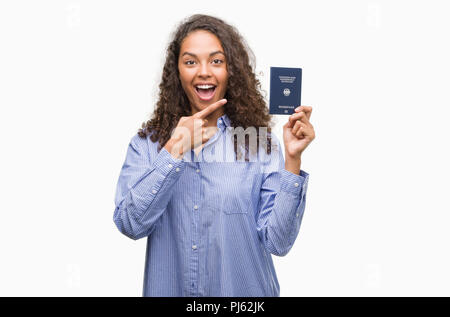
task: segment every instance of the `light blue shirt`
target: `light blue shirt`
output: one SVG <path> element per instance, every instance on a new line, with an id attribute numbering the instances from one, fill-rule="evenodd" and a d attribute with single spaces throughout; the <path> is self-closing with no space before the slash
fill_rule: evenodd
<path id="1" fill-rule="evenodd" d="M 299 176 L 284 169 L 284 160 L 278 138 L 272 133 L 272 153 L 267 154 L 260 148 L 261 159 L 247 162 L 241 161 L 228 162 L 224 157 L 235 157 L 230 121 L 226 114 L 217 120 L 218 132 L 206 143 L 198 157 L 192 150 L 180 159 L 176 159 L 164 148 L 157 152 L 158 142 L 154 143 L 149 138 L 141 138 L 137 134 L 131 139 L 118 181 L 115 200 L 114 221 L 120 232 L 134 240 L 146 237 L 147 241 L 143 296 L 194 296 L 218 296 L 241 297 L 280 296 L 280 288 L 271 255 L 285 256 L 292 247 L 298 235 L 304 211 L 309 174 L 301 170 Z M 209 153 L 217 154 L 222 152 L 224 160 L 201 159 Z"/>

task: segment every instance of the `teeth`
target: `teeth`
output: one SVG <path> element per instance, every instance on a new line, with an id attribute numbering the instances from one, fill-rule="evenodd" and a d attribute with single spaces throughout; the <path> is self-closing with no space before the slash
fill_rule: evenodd
<path id="1" fill-rule="evenodd" d="M 214 85 L 197 85 L 196 87 L 200 89 L 207 89 L 215 87 Z"/>

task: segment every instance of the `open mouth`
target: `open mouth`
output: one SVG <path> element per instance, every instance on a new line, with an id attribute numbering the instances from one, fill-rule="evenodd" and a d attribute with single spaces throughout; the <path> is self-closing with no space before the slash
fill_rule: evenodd
<path id="1" fill-rule="evenodd" d="M 207 101 L 212 99 L 213 98 L 215 93 L 216 87 L 215 85 L 196 85 L 195 88 L 197 94 L 200 99 L 203 100 Z"/>

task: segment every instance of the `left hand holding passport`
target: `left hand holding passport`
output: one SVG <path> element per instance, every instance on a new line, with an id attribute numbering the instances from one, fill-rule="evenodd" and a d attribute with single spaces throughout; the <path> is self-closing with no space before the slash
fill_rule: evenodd
<path id="1" fill-rule="evenodd" d="M 312 107 L 308 106 L 300 106 L 295 109 L 293 114 L 289 116 L 288 122 L 283 126 L 283 137 L 286 155 L 288 155 L 291 157 L 300 157 L 303 151 L 311 142 L 315 137 L 315 132 L 313 127 L 309 120 L 312 112 Z"/>

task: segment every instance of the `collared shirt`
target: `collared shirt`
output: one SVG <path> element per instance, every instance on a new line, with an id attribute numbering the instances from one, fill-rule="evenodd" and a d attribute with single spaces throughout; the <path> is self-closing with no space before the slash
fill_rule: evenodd
<path id="1" fill-rule="evenodd" d="M 272 152 L 268 154 L 260 148 L 258 160 L 242 161 L 230 161 L 225 158 L 234 157 L 234 146 L 231 136 L 233 131 L 228 117 L 225 113 L 217 121 L 218 130 L 205 144 L 199 155 L 192 150 L 179 159 L 174 158 L 164 147 L 158 152 L 158 142 L 153 143 L 149 136 L 142 138 L 136 135 L 132 137 L 117 184 L 114 215 L 113 219 L 120 232 L 132 239 L 147 238 L 143 296 L 194 296 L 220 296 L 241 297 L 280 296 L 280 288 L 271 255 L 283 256 L 288 253 L 297 237 L 304 212 L 309 174 L 301 169 L 299 175 L 291 173 L 284 168 L 284 160 L 278 138 L 272 133 Z"/>

